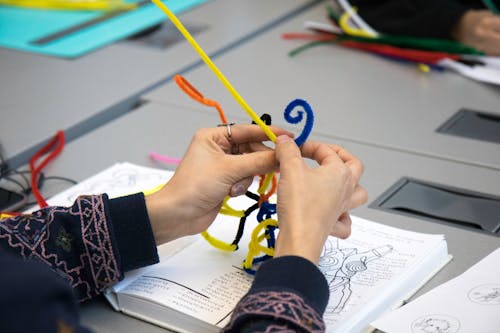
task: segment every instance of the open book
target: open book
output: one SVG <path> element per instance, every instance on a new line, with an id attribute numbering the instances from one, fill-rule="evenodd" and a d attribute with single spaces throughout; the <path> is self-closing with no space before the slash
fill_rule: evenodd
<path id="1" fill-rule="evenodd" d="M 324 317 L 329 332 L 365 332 L 368 324 L 382 314 L 398 306 L 415 292 L 449 260 L 446 243 L 441 235 L 428 235 L 396 229 L 353 216 L 353 232 L 349 240 L 328 239 L 319 265 L 330 285 L 330 301 Z M 238 251 L 232 253 L 222 252 L 212 247 L 200 238 L 158 264 L 135 272 L 109 290 L 107 296 L 117 310 L 167 328 L 182 332 L 216 332 L 225 325 L 235 305 L 250 287 L 253 278 L 241 269 L 241 264 L 246 254 L 246 248 L 242 245 Z M 223 217 L 216 220 L 210 232 L 227 241 L 233 238 L 235 230 L 235 222 Z"/>
<path id="2" fill-rule="evenodd" d="M 431 235 L 413 232 L 387 226 L 353 216 L 352 236 L 346 240 L 328 238 L 319 265 L 330 286 L 330 300 L 324 316 L 328 331 L 352 333 L 370 330 L 369 324 L 383 314 L 400 305 L 419 289 L 422 285 L 450 260 L 444 235 Z M 256 221 L 254 215 L 249 216 L 244 236 L 240 242 L 240 249 L 234 252 L 223 252 L 212 247 L 200 236 L 191 237 L 159 247 L 160 263 L 127 273 L 125 279 L 112 287 L 106 293 L 106 297 L 116 310 L 176 331 L 185 332 L 216 332 L 227 323 L 235 305 L 250 287 L 253 278 L 240 268 L 247 253 L 247 244 Z M 99 192 L 111 192 L 113 197 L 120 192 L 124 194 L 153 187 L 168 180 L 172 173 L 166 171 L 140 167 L 123 162 L 112 167 L 54 198 L 48 202 L 54 204 L 70 204 L 77 194 L 97 193 L 92 191 L 99 183 Z M 210 234 L 220 239 L 230 242 L 236 233 L 238 221 L 230 217 L 219 215 L 209 230 Z M 230 205 L 236 209 L 246 208 L 254 202 L 242 196 L 230 200 Z M 107 190 L 103 184 L 111 185 L 111 189 Z"/>

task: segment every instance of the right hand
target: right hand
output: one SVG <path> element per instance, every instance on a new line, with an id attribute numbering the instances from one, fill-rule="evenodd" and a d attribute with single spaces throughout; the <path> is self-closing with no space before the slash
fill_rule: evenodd
<path id="1" fill-rule="evenodd" d="M 157 245 L 188 235 L 192 235 L 206 230 L 216 217 L 221 207 L 223 200 L 227 195 L 234 196 L 242 195 L 251 184 L 255 174 L 263 174 L 275 171 L 277 164 L 274 151 L 262 143 L 268 139 L 265 133 L 257 125 L 242 124 L 231 126 L 232 137 L 228 136 L 229 132 L 226 127 L 208 128 L 198 130 L 174 175 L 170 180 L 161 190 L 146 197 L 146 205 Z M 277 135 L 286 135 L 293 136 L 293 134 L 283 129 L 270 126 L 271 130 Z M 240 154 L 229 154 L 236 148 Z"/>
<path id="2" fill-rule="evenodd" d="M 277 209 L 279 224 L 279 232 L 275 250 L 275 257 L 290 255 L 301 256 L 317 264 L 324 244 L 329 234 L 341 238 L 347 238 L 351 231 L 351 221 L 347 211 L 361 205 L 367 201 L 367 192 L 358 183 L 363 171 L 363 165 L 361 161 L 340 147 L 319 142 L 311 141 L 306 142 L 300 149 L 289 136 L 279 136 L 276 143 L 276 157 L 280 165 L 280 176 L 278 188 L 278 198 Z M 316 161 L 319 165 L 313 169 L 303 161 L 302 156 Z"/>
<path id="3" fill-rule="evenodd" d="M 494 14 L 487 10 L 468 10 L 461 18 L 457 24 L 453 32 L 453 37 L 462 43 L 473 47 L 490 55 L 500 55 L 500 16 Z"/>

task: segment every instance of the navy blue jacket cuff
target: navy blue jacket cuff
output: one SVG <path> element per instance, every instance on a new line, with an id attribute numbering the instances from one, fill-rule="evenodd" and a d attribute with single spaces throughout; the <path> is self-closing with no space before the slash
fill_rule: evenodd
<path id="1" fill-rule="evenodd" d="M 313 263 L 306 259 L 298 256 L 285 256 L 272 259 L 263 263 L 257 272 L 253 283 L 249 293 L 265 290 L 287 290 L 292 291 L 302 296 L 307 303 L 315 309 L 319 314 L 323 314 L 328 303 L 329 295 L 329 289 L 328 284 L 323 274 Z"/>
<path id="2" fill-rule="evenodd" d="M 157 263 L 159 260 L 156 244 L 147 211 L 145 201 L 144 193 L 138 193 L 131 195 L 117 198 L 109 200 L 109 212 L 112 224 L 113 233 L 116 241 L 122 270 L 126 271 Z"/>

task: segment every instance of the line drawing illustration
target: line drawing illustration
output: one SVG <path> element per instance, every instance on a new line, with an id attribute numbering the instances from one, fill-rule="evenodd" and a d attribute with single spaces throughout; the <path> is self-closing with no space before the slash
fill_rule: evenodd
<path id="1" fill-rule="evenodd" d="M 358 252 L 359 248 L 339 248 L 338 241 L 328 240 L 325 244 L 323 255 L 320 258 L 318 265 L 321 270 L 324 274 L 328 282 L 332 301 L 329 304 L 326 311 L 330 313 L 340 313 L 344 308 L 352 294 L 352 286 L 351 279 L 357 274 L 367 270 L 369 262 L 376 260 L 388 254 L 393 250 L 393 246 L 389 245 L 385 245 L 362 252 Z"/>
<path id="2" fill-rule="evenodd" d="M 86 194 L 99 194 L 105 192 L 126 191 L 133 189 L 140 184 L 149 183 L 161 183 L 164 179 L 164 175 L 160 172 L 156 173 L 151 171 L 147 173 L 143 171 L 128 167 L 121 167 L 120 169 L 113 171 L 109 178 L 97 180 L 93 182 L 81 185 L 76 192 L 69 193 L 67 199 L 68 202 L 73 202 L 79 195 Z"/>
<path id="3" fill-rule="evenodd" d="M 477 303 L 483 305 L 500 305 L 500 284 L 483 284 L 485 285 L 480 285 L 473 288 L 468 292 L 468 297 L 472 302 Z"/>
<path id="4" fill-rule="evenodd" d="M 460 328 L 460 324 L 459 320 L 453 317 L 447 315 L 437 314 L 430 315 L 426 315 L 419 318 L 413 322 L 411 328 L 414 333 L 455 333 L 459 332 Z"/>

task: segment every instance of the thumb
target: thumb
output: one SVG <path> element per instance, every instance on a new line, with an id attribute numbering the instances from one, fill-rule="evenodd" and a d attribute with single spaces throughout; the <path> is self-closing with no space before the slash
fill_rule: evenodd
<path id="1" fill-rule="evenodd" d="M 266 174 L 275 170 L 277 166 L 277 163 L 274 151 L 268 150 L 239 155 L 226 155 L 231 159 L 229 164 L 234 168 L 233 173 L 238 180 L 246 178 L 251 177 L 258 174 Z"/>
<path id="2" fill-rule="evenodd" d="M 275 151 L 276 153 L 276 158 L 280 164 L 284 163 L 285 161 L 295 157 L 301 158 L 301 154 L 299 148 L 293 140 L 293 139 L 286 135 L 282 135 L 277 138 Z"/>
<path id="3" fill-rule="evenodd" d="M 231 186 L 229 193 L 230 196 L 233 197 L 239 196 L 245 194 L 245 193 L 251 185 L 253 181 L 253 177 L 248 177 L 241 180 L 239 181 L 235 184 Z"/>

